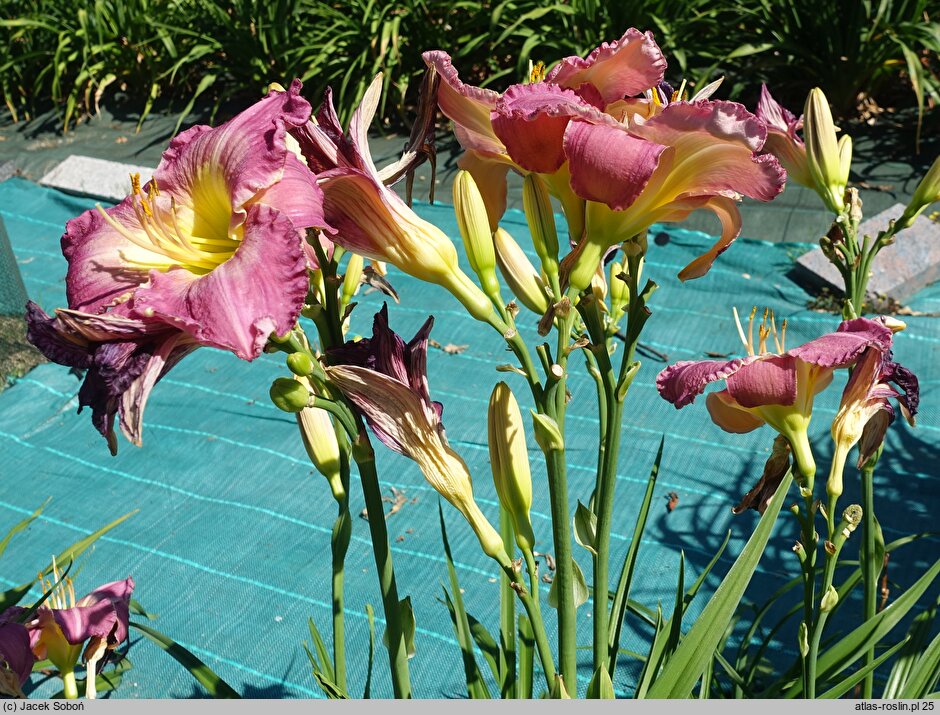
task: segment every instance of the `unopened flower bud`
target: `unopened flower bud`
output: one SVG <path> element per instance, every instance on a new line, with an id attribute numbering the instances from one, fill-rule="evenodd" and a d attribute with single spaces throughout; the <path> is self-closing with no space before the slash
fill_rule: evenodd
<path id="1" fill-rule="evenodd" d="M 624 267 L 619 261 L 613 261 L 610 266 L 609 272 L 608 287 L 611 303 L 611 316 L 614 321 L 619 321 L 624 309 L 629 303 L 629 288 L 625 279 L 621 276 L 625 276 Z"/>
<path id="2" fill-rule="evenodd" d="M 307 406 L 310 399 L 310 393 L 307 387 L 294 379 L 285 377 L 275 379 L 269 391 L 270 397 L 275 406 L 286 412 L 298 412 Z"/>
<path id="3" fill-rule="evenodd" d="M 333 424 L 329 414 L 321 408 L 306 407 L 295 414 L 305 449 L 313 465 L 327 480 L 334 498 L 338 501 L 343 501 L 346 495 L 341 476 L 341 455 Z M 304 380 L 298 383 L 308 385 Z"/>
<path id="4" fill-rule="evenodd" d="M 559 245 L 554 214 L 548 190 L 544 182 L 538 174 L 530 173 L 525 176 L 523 187 L 523 206 L 535 250 L 541 261 L 542 267 L 550 282 L 558 276 L 558 259 Z"/>
<path id="5" fill-rule="evenodd" d="M 798 631 L 798 645 L 801 656 L 805 658 L 809 651 L 808 627 L 805 622 L 801 622 Z"/>
<path id="6" fill-rule="evenodd" d="M 530 518 L 532 495 L 532 483 L 522 418 L 517 402 L 506 382 L 499 382 L 494 388 L 489 402 L 488 425 L 488 439 L 492 473 L 499 500 L 512 519 L 517 544 L 524 550 L 532 550 L 535 541 Z"/>
<path id="7" fill-rule="evenodd" d="M 364 259 L 361 255 L 350 252 L 342 285 L 342 301 L 343 305 L 348 305 L 356 293 L 359 287 L 363 273 Z"/>
<path id="8" fill-rule="evenodd" d="M 471 174 L 465 170 L 459 170 L 453 184 L 453 197 L 455 213 L 458 225 L 470 265 L 479 278 L 484 291 L 489 297 L 497 302 L 501 302 L 499 286 L 495 271 L 496 267 L 496 257 L 491 230 L 484 200 Z"/>
<path id="9" fill-rule="evenodd" d="M 816 189 L 829 209 L 835 213 L 840 213 L 844 207 L 845 180 L 843 176 L 843 155 L 836 137 L 836 131 L 827 99 L 821 89 L 813 87 L 808 96 L 804 111 L 804 134 L 807 153 L 807 164 L 816 185 Z M 844 145 L 850 161 L 851 153 L 851 143 Z"/>
<path id="10" fill-rule="evenodd" d="M 535 313 L 542 315 L 548 310 L 549 302 L 544 283 L 541 277 L 521 248 L 503 228 L 497 228 L 493 235 L 496 251 L 497 260 L 501 272 L 512 292 L 522 304 Z"/>
<path id="11" fill-rule="evenodd" d="M 532 411 L 534 431 L 536 440 L 544 452 L 552 451 L 556 451 L 564 449 L 564 439 L 556 421 L 548 415 L 539 413 Z"/>
<path id="12" fill-rule="evenodd" d="M 918 184 L 910 201 L 899 221 L 900 226 L 904 228 L 910 226 L 914 220 L 927 206 L 940 200 L 940 155 L 934 161 L 927 173 Z"/>
<path id="13" fill-rule="evenodd" d="M 291 372 L 299 376 L 307 376 L 314 370 L 313 362 L 307 353 L 301 352 L 289 354 L 286 360 L 287 365 Z"/>
<path id="14" fill-rule="evenodd" d="M 837 604 L 839 600 L 838 594 L 834 587 L 830 585 L 827 591 L 822 597 L 820 604 L 820 612 L 825 613 L 831 611 Z"/>

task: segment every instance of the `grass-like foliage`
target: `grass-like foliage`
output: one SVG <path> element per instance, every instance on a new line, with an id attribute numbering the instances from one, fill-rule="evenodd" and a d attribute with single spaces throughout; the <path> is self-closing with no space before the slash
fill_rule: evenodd
<path id="1" fill-rule="evenodd" d="M 908 87 L 918 107 L 940 99 L 937 53 L 940 49 L 940 23 L 927 12 L 928 0 L 797 0 L 785 4 L 768 0 L 642 0 L 626 3 L 597 0 L 458 0 L 446 3 L 433 0 L 126 0 L 5 0 L 0 27 L 0 95 L 14 119 L 27 118 L 54 105 L 66 129 L 117 94 L 142 121 L 156 104 L 173 107 L 182 120 L 198 101 L 215 112 L 228 101 L 257 97 L 270 82 L 302 77 L 312 97 L 332 85 L 338 107 L 353 107 L 377 71 L 386 73 L 381 114 L 387 123 L 401 125 L 416 97 L 423 50 L 440 48 L 452 53 L 466 81 L 500 88 L 524 76 L 529 62 L 583 53 L 631 26 L 652 30 L 673 61 L 668 79 L 699 84 L 720 74 L 727 76 L 726 93 L 751 99 L 757 82 L 764 80 L 781 89 L 782 97 L 800 103 L 810 85 L 823 85 L 838 110 L 851 115 L 861 100 L 897 85 Z"/>

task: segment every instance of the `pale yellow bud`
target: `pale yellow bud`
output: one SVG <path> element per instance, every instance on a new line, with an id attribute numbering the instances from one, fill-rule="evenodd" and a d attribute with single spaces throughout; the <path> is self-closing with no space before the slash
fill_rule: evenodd
<path id="1" fill-rule="evenodd" d="M 843 176 L 843 155 L 836 137 L 836 131 L 827 99 L 821 89 L 813 88 L 808 96 L 804 111 L 804 135 L 807 154 L 807 164 L 817 190 L 829 209 L 839 214 L 844 208 L 844 197 L 846 180 Z M 850 161 L 851 153 L 851 143 L 844 145 Z"/>
<path id="2" fill-rule="evenodd" d="M 460 170 L 456 175 L 453 186 L 453 202 L 458 226 L 471 267 L 480 279 L 484 292 L 497 303 L 501 303 L 499 284 L 495 271 L 496 267 L 496 257 L 491 230 L 484 200 L 471 174 L 465 170 Z"/>
<path id="3" fill-rule="evenodd" d="M 341 454 L 331 417 L 324 409 L 311 407 L 306 407 L 295 414 L 305 449 L 313 465 L 327 480 L 334 498 L 338 501 L 345 499 L 345 490 L 342 483 L 341 472 Z M 295 378 L 311 390 L 311 385 L 307 378 Z"/>
<path id="4" fill-rule="evenodd" d="M 834 587 L 830 585 L 825 593 L 822 597 L 820 604 L 820 611 L 824 613 L 831 611 L 837 604 L 839 600 L 838 594 Z"/>
<path id="5" fill-rule="evenodd" d="M 619 277 L 625 273 L 624 266 L 618 261 L 613 261 L 610 266 L 609 273 L 608 286 L 611 302 L 611 313 L 612 319 L 617 323 L 620 319 L 624 309 L 630 302 L 629 288 L 625 280 Z"/>
<path id="6" fill-rule="evenodd" d="M 506 382 L 498 382 L 490 397 L 488 417 L 488 437 L 490 458 L 495 487 L 501 503 L 511 517 L 517 544 L 524 550 L 531 550 L 535 542 L 530 516 L 532 497 L 532 483 L 522 418 L 517 402 Z"/>
<path id="7" fill-rule="evenodd" d="M 520 302 L 532 311 L 540 315 L 544 314 L 550 307 L 545 285 L 539 273 L 534 267 L 521 248 L 503 228 L 497 228 L 493 235 L 496 249 L 497 260 L 501 272 L 512 292 Z"/>
<path id="8" fill-rule="evenodd" d="M 523 187 L 523 206 L 535 250 L 541 261 L 543 270 L 551 282 L 557 278 L 559 245 L 554 214 L 547 186 L 538 174 L 530 173 L 525 176 Z"/>

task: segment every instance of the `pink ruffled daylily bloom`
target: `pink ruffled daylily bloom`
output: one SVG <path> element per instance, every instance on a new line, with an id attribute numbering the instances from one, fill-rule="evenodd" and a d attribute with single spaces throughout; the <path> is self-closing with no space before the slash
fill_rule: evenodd
<path id="1" fill-rule="evenodd" d="M 786 170 L 789 178 L 801 185 L 815 190 L 815 184 L 809 171 L 805 146 L 803 141 L 797 133 L 803 127 L 803 116 L 798 117 L 774 100 L 766 85 L 762 84 L 761 94 L 755 114 L 767 126 L 767 136 L 764 151 L 775 156 Z"/>
<path id="2" fill-rule="evenodd" d="M 759 156 L 766 137 L 766 127 L 740 104 L 707 100 L 713 85 L 689 101 L 675 101 L 662 81 L 665 62 L 651 35 L 630 30 L 619 42 L 601 46 L 586 58 L 566 58 L 541 82 L 511 86 L 502 96 L 462 85 L 444 53 L 425 53 L 425 60 L 443 75 L 439 99 L 443 111 L 454 120 L 458 140 L 480 160 L 483 156 L 525 172 L 538 172 L 561 201 L 575 248 L 563 264 L 570 286 L 578 291 L 587 288 L 606 250 L 640 235 L 654 222 L 684 220 L 694 209 L 705 208 L 717 214 L 723 230 L 716 244 L 679 273 L 681 280 L 700 277 L 740 233 L 741 219 L 735 203 L 743 195 L 768 202 L 783 189 L 785 175 L 774 156 Z M 490 108 L 489 123 L 482 122 L 482 109 Z"/>
<path id="3" fill-rule="evenodd" d="M 462 82 L 449 54 L 439 50 L 423 53 L 425 63 L 436 70 L 441 79 L 438 95 L 439 108 L 453 123 L 456 136 L 465 152 L 457 164 L 472 174 L 485 199 L 492 229 L 496 228 L 506 208 L 506 175 L 509 170 L 526 171 L 494 129 L 494 117 L 501 94 L 492 90 L 468 85 Z M 630 27 L 617 41 L 603 43 L 584 58 L 573 56 L 561 60 L 544 78 L 545 84 L 590 94 L 599 104 L 615 113 L 622 110 L 622 99 L 640 94 L 662 82 L 666 61 L 651 35 Z M 571 191 L 564 170 L 558 170 L 545 177 L 550 188 L 562 203 L 574 237 L 580 237 L 583 221 L 584 202 Z"/>
<path id="4" fill-rule="evenodd" d="M 94 423 L 116 451 L 113 422 L 119 412 L 121 429 L 134 444 L 141 444 L 141 413 L 152 386 L 182 357 L 200 344 L 227 350 L 244 360 L 257 358 L 271 334 L 282 334 L 294 327 L 308 290 L 307 268 L 314 266 L 303 232 L 309 228 L 329 229 L 322 212 L 322 194 L 311 171 L 286 146 L 287 130 L 307 122 L 311 106 L 299 95 L 300 83 L 296 80 L 288 91 L 275 91 L 225 124 L 215 128 L 197 125 L 173 139 L 148 185 L 132 179 L 132 193 L 114 208 L 91 210 L 68 223 L 61 245 L 68 261 L 67 294 L 69 307 L 52 319 L 33 304 L 28 311 L 31 341 L 53 361 L 89 370 L 80 395 L 81 404 L 92 406 Z"/>
<path id="5" fill-rule="evenodd" d="M 835 370 L 855 365 L 871 349 L 882 355 L 890 353 L 893 332 L 880 321 L 859 318 L 842 322 L 836 331 L 784 352 L 782 341 L 777 341 L 777 353 L 766 351 L 766 339 L 772 335 L 776 339 L 776 332 L 763 324 L 759 327 L 760 343 L 755 347 L 751 337 L 743 338 L 749 354 L 745 357 L 726 361 L 682 361 L 666 368 L 658 376 L 656 382 L 660 395 L 679 409 L 691 403 L 713 382 L 725 380 L 726 389 L 708 394 L 705 404 L 713 421 L 726 432 L 745 434 L 767 423 L 786 438 L 793 452 L 800 480 L 805 480 L 811 489 L 815 465 L 807 434 L 815 395 L 830 383 Z"/>

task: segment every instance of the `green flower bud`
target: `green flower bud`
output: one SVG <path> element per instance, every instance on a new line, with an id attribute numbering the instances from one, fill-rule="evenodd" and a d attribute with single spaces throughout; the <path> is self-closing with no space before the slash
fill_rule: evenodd
<path id="1" fill-rule="evenodd" d="M 798 631 L 798 646 L 802 657 L 806 657 L 809 652 L 808 628 L 806 622 L 801 622 Z"/>
<path id="2" fill-rule="evenodd" d="M 286 361 L 287 365 L 291 372 L 299 376 L 306 376 L 313 372 L 314 367 L 311 359 L 307 353 L 299 352 L 288 355 Z"/>
<path id="3" fill-rule="evenodd" d="M 824 613 L 831 611 L 837 604 L 839 600 L 838 594 L 834 587 L 831 584 L 821 600 L 820 605 L 820 611 Z"/>
<path id="4" fill-rule="evenodd" d="M 618 261 L 613 261 L 610 266 L 608 284 L 608 288 L 611 301 L 611 315 L 614 321 L 617 323 L 622 315 L 624 309 L 629 303 L 629 288 L 625 280 L 619 277 L 624 273 L 624 265 Z"/>
<path id="5" fill-rule="evenodd" d="M 457 173 L 453 186 L 453 196 L 455 213 L 458 225 L 470 265 L 480 279 L 484 292 L 496 302 L 501 303 L 499 284 L 496 274 L 496 257 L 492 234 L 483 198 L 471 174 L 464 169 Z"/>
<path id="6" fill-rule="evenodd" d="M 559 245 L 554 214 L 548 190 L 543 180 L 536 173 L 530 173 L 525 176 L 523 187 L 523 206 L 535 250 L 540 259 L 543 270 L 551 283 L 557 278 Z"/>
<path id="7" fill-rule="evenodd" d="M 488 438 L 492 472 L 497 493 L 500 501 L 511 517 L 517 544 L 524 550 L 532 550 L 535 540 L 530 518 L 530 511 L 532 499 L 532 483 L 522 418 L 517 402 L 506 382 L 499 382 L 494 388 L 489 402 L 488 423 Z"/>
<path id="8" fill-rule="evenodd" d="M 851 158 L 851 142 L 840 143 L 836 138 L 836 131 L 827 99 L 821 89 L 813 88 L 808 95 L 804 110 L 804 133 L 807 155 L 807 164 L 817 190 L 828 208 L 835 213 L 840 213 L 844 207 L 844 195 L 846 186 L 847 172 L 843 167 Z"/>
<path id="9" fill-rule="evenodd" d="M 350 253 L 342 286 L 342 305 L 348 305 L 358 290 L 363 272 L 364 259 L 360 254 Z"/>
<path id="10" fill-rule="evenodd" d="M 902 227 L 908 227 L 921 212 L 930 204 L 940 201 L 940 155 L 934 161 L 927 173 L 922 179 L 916 188 L 911 200 L 899 221 Z"/>
<path id="11" fill-rule="evenodd" d="M 306 386 L 292 378 L 276 378 L 272 384 L 269 393 L 271 399 L 275 406 L 286 412 L 298 412 L 307 406 L 310 399 L 310 392 Z"/>
<path id="12" fill-rule="evenodd" d="M 541 315 L 545 314 L 549 307 L 549 301 L 544 282 L 538 272 L 526 256 L 522 249 L 503 228 L 498 228 L 493 235 L 496 248 L 499 268 L 511 291 L 522 304 L 535 313 Z"/>
<path id="13" fill-rule="evenodd" d="M 564 439 L 556 421 L 547 415 L 531 411 L 533 422 L 535 437 L 542 450 L 546 452 L 554 450 L 556 451 L 564 449 Z"/>

